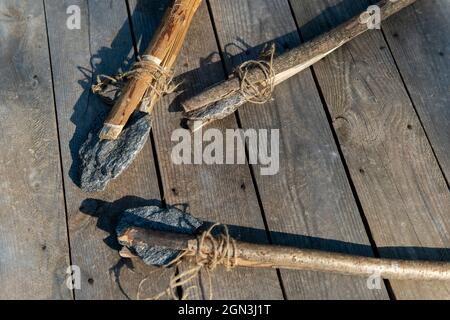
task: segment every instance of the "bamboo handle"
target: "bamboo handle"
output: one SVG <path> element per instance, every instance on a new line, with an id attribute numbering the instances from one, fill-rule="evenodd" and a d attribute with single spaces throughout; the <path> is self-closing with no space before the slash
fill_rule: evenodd
<path id="1" fill-rule="evenodd" d="M 240 267 L 263 268 L 274 268 L 315 271 L 358 276 L 370 276 L 375 275 L 385 279 L 406 280 L 433 280 L 450 281 L 450 263 L 446 262 L 414 261 L 374 258 L 349 255 L 345 254 L 281 246 L 255 244 L 236 241 L 235 246 L 231 246 L 232 250 L 237 249 L 230 256 L 235 258 L 236 266 Z M 176 251 L 188 250 L 193 253 L 198 252 L 200 240 L 196 236 L 136 228 L 129 228 L 119 239 L 121 243 L 125 243 L 130 247 L 138 246 L 144 244 L 150 247 L 161 247 Z M 203 242 L 201 249 L 204 254 L 213 253 L 213 245 L 209 242 Z"/>
<path id="2" fill-rule="evenodd" d="M 186 35 L 194 15 L 203 0 L 175 0 L 166 12 L 163 22 L 145 53 L 145 56 L 150 57 L 152 62 L 157 64 L 166 70 L 170 70 L 174 65 L 177 57 L 182 47 Z M 113 140 L 117 139 L 132 114 L 139 105 L 145 94 L 148 88 L 148 82 L 144 79 L 132 78 L 124 88 L 120 97 L 108 116 L 100 133 L 100 139 Z M 147 113 L 151 112 L 159 97 L 156 92 L 150 92 L 149 103 L 143 111 Z"/>
<path id="3" fill-rule="evenodd" d="M 273 64 L 273 69 L 275 74 L 274 83 L 277 85 L 313 65 L 361 34 L 369 30 L 368 24 L 361 21 L 361 16 L 356 16 L 338 27 L 275 58 Z M 240 106 L 246 103 L 246 99 L 240 92 L 241 85 L 240 81 L 236 76 L 214 86 L 194 97 L 182 103 L 185 112 L 188 119 L 204 121 L 195 127 L 190 126 L 194 131 L 204 125 L 213 121 L 222 119 L 231 114 Z M 415 0 L 399 0 L 395 1 L 387 0 L 383 0 L 376 4 L 380 7 L 381 19 L 384 20 L 406 7 L 417 1 Z M 247 78 L 250 83 L 259 83 L 266 80 L 264 74 L 257 68 L 253 70 L 250 70 Z"/>

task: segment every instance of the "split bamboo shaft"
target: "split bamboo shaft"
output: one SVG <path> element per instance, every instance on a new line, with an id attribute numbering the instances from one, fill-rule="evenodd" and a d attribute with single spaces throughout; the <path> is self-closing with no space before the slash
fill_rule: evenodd
<path id="1" fill-rule="evenodd" d="M 230 254 L 235 260 L 237 267 L 267 268 L 273 268 L 315 271 L 367 277 L 375 275 L 384 279 L 401 280 L 433 280 L 450 281 L 450 263 L 445 262 L 413 261 L 375 258 L 349 255 L 337 253 L 281 246 L 255 244 L 236 241 L 234 246 L 230 246 L 237 251 Z M 201 242 L 198 238 L 192 235 L 188 235 L 135 228 L 130 228 L 120 240 L 131 246 L 144 243 L 149 246 L 163 247 L 177 251 L 188 250 L 193 253 L 198 252 L 198 247 Z M 203 242 L 201 249 L 203 254 L 213 253 L 213 245 L 208 242 Z"/>
<path id="2" fill-rule="evenodd" d="M 165 70 L 170 70 L 174 65 L 177 57 L 181 49 L 188 30 L 195 13 L 199 7 L 202 0 L 175 0 L 167 11 L 161 25 L 144 55 L 146 57 L 150 57 L 152 63 L 153 62 Z M 148 83 L 148 79 L 138 78 L 132 78 L 124 88 L 121 95 L 105 122 L 102 130 L 100 134 L 101 139 L 113 140 L 117 139 L 132 114 L 140 104 L 149 87 Z M 150 114 L 159 97 L 159 93 L 151 90 L 147 98 L 149 102 L 142 111 Z M 153 79 L 154 82 L 159 80 Z"/>
<path id="3" fill-rule="evenodd" d="M 273 62 L 274 79 L 274 84 L 277 85 L 311 66 L 353 39 L 370 29 L 370 25 L 362 19 L 363 15 L 353 18 L 340 26 L 275 58 Z M 233 77 L 228 80 L 223 82 L 184 102 L 183 106 L 188 119 L 208 121 L 220 120 L 231 114 L 240 106 L 246 103 L 247 99 L 241 92 L 241 83 L 239 77 Z M 417 0 L 382 0 L 377 5 L 380 9 L 381 19 L 384 20 L 415 2 Z M 256 84 L 261 83 L 267 80 L 265 75 L 260 69 L 256 68 L 249 71 L 247 78 L 248 82 Z M 369 15 L 364 16 L 369 19 Z"/>

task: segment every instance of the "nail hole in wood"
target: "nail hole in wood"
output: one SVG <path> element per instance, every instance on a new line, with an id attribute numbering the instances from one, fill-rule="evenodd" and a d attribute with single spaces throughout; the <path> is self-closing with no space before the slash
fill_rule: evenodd
<path id="1" fill-rule="evenodd" d="M 407 127 L 408 130 L 412 130 L 412 128 L 413 128 L 411 124 L 408 124 Z"/>
<path id="2" fill-rule="evenodd" d="M 94 284 L 94 279 L 93 278 L 89 278 L 88 281 L 89 284 L 92 285 Z"/>
<path id="3" fill-rule="evenodd" d="M 365 170 L 362 168 L 360 168 L 359 171 L 361 174 L 365 174 Z"/>
<path id="4" fill-rule="evenodd" d="M 245 183 L 242 183 L 241 188 L 242 190 L 246 190 L 246 186 Z"/>

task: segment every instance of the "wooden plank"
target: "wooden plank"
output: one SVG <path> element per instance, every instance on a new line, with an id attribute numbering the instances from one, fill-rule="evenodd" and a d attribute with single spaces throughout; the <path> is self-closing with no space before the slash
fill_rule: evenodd
<path id="1" fill-rule="evenodd" d="M 351 175 L 375 241 L 382 256 L 410 259 L 428 259 L 432 260 L 449 259 L 448 255 L 450 223 L 450 200 L 447 185 L 397 71 L 382 34 L 378 31 L 372 31 L 361 36 L 316 65 L 314 69 L 327 104 Z M 303 38 L 310 39 L 367 8 L 368 1 L 360 1 L 321 0 L 317 1 L 291 1 Z M 395 296 L 400 299 L 449 299 L 449 283 L 391 282 Z"/>
<path id="2" fill-rule="evenodd" d="M 86 138 L 89 131 L 106 117 L 108 109 L 99 99 L 91 94 L 90 89 L 93 79 L 91 73 L 93 69 L 96 74 L 115 74 L 119 68 L 128 69 L 123 61 L 133 62 L 134 52 L 125 1 L 45 0 L 46 5 L 52 64 L 54 76 L 56 102 L 60 135 L 70 235 L 72 262 L 81 268 L 82 282 L 81 290 L 76 290 L 75 299 L 113 299 L 136 298 L 139 283 L 149 275 L 148 283 L 153 283 L 158 279 L 158 275 L 148 268 L 136 264 L 132 271 L 118 255 L 118 247 L 113 233 L 117 217 L 124 209 L 152 203 L 151 199 L 160 199 L 160 195 L 150 143 L 146 145 L 142 153 L 125 173 L 110 185 L 104 193 L 94 194 L 83 193 L 76 185 L 78 165 L 77 151 Z M 70 5 L 77 5 L 81 10 L 81 30 L 70 30 L 65 27 L 69 15 L 65 12 Z M 116 279 L 120 272 L 120 282 Z M 155 291 L 159 288 L 148 288 Z"/>
<path id="3" fill-rule="evenodd" d="M 450 178 L 450 157 L 447 156 L 450 149 L 450 97 L 449 93 L 450 83 L 450 22 L 448 18 L 450 14 L 450 2 L 443 0 L 432 0 L 430 1 L 419 1 L 407 9 L 395 19 L 391 19 L 382 25 L 390 48 L 402 75 L 411 98 L 416 109 L 442 169 L 448 182 Z"/>
<path id="4" fill-rule="evenodd" d="M 244 128 L 269 129 L 280 129 L 280 172 L 274 176 L 260 176 L 259 167 L 255 166 L 255 175 L 269 227 L 274 242 L 280 244 L 339 251 L 372 256 L 372 251 L 362 222 L 325 114 L 310 71 L 308 71 L 277 87 L 273 101 L 263 106 L 247 106 L 238 111 Z M 245 60 L 257 57 L 262 44 L 275 38 L 279 52 L 286 48 L 298 45 L 300 41 L 287 1 L 283 0 L 238 1 L 230 0 L 212 0 L 211 5 L 220 43 L 225 54 L 228 72 L 232 71 L 234 67 Z M 388 298 L 384 287 L 380 290 L 369 290 L 365 279 L 310 272 L 281 271 L 287 298 L 292 299 L 379 299 Z"/>
<path id="5" fill-rule="evenodd" d="M 215 165 L 175 165 L 171 158 L 172 148 L 177 144 L 171 141 L 173 131 L 180 128 L 180 114 L 173 111 L 180 110 L 179 102 L 183 97 L 176 99 L 176 95 L 167 96 L 154 110 L 155 127 L 155 142 L 160 162 L 165 198 L 169 204 L 188 204 L 188 211 L 197 217 L 212 222 L 219 222 L 240 227 L 233 227 L 231 233 L 238 238 L 253 241 L 267 242 L 263 222 L 247 165 L 237 166 Z M 224 78 L 223 69 L 220 63 L 213 31 L 205 2 L 195 16 L 177 64 L 176 71 L 184 80 L 182 87 L 186 94 L 192 94 Z M 280 284 L 275 270 L 260 270 L 238 269 L 228 272 L 222 269 L 212 274 L 213 298 L 218 299 L 283 299 Z M 139 1 L 131 0 L 130 4 L 136 38 L 140 44 L 140 53 L 146 47 L 150 38 L 149 27 L 158 11 L 157 7 L 165 1 Z M 202 277 L 200 286 L 190 292 L 190 299 L 209 299 L 209 277 Z M 219 129 L 223 132 L 224 128 L 236 128 L 236 121 L 232 117 Z"/>
<path id="6" fill-rule="evenodd" d="M 5 0 L 0 3 L 0 178 L 0 185 L 0 299 L 71 299 L 71 292 L 65 285 L 65 272 L 69 264 L 69 255 L 57 133 L 44 12 L 42 1 L 25 1 Z"/>

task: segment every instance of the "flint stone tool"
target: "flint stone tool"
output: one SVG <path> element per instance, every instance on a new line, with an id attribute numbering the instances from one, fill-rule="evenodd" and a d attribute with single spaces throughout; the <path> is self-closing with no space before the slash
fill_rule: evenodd
<path id="1" fill-rule="evenodd" d="M 256 244 L 231 240 L 234 244 L 227 249 L 232 251 L 229 255 L 234 261 L 234 266 L 239 267 L 264 268 L 282 268 L 287 269 L 316 271 L 367 277 L 375 275 L 385 279 L 408 280 L 430 280 L 450 281 L 450 262 L 412 261 L 374 258 L 290 247 L 261 244 Z M 203 223 L 196 219 L 177 210 L 162 210 L 156 207 L 142 211 L 137 209 L 128 212 L 132 217 L 125 216 L 121 221 L 117 231 L 119 242 L 135 252 L 147 265 L 167 266 L 180 254 L 187 250 L 193 257 L 200 251 L 204 257 L 209 255 L 217 257 L 218 252 L 214 248 L 214 243 L 201 241 L 202 237 L 198 232 Z"/>
<path id="2" fill-rule="evenodd" d="M 101 140 L 96 132 L 90 133 L 87 140 L 80 149 L 79 154 L 81 161 L 80 169 L 81 173 L 81 177 L 80 181 L 81 187 L 85 192 L 95 192 L 104 190 L 109 182 L 121 174 L 134 160 L 143 148 L 148 139 L 151 128 L 151 121 L 150 116 L 144 113 L 138 113 L 133 117 L 117 140 Z"/>
<path id="3" fill-rule="evenodd" d="M 259 88 L 264 92 L 268 85 L 274 87 L 313 65 L 347 43 L 370 29 L 370 22 L 373 18 L 367 10 L 362 14 L 353 18 L 334 29 L 279 56 L 274 58 L 268 70 L 264 72 L 260 67 L 250 68 L 246 74 L 245 82 L 240 76 L 232 77 L 183 102 L 184 115 L 191 130 L 195 131 L 212 122 L 223 119 L 232 114 L 240 107 L 257 96 L 252 97 L 255 88 Z M 376 4 L 380 8 L 381 20 L 384 20 L 417 1 L 415 0 L 381 0 Z M 247 87 L 253 90 L 248 92 Z"/>
<path id="4" fill-rule="evenodd" d="M 123 240 L 126 236 L 128 228 L 139 228 L 159 230 L 165 232 L 173 232 L 179 234 L 194 235 L 203 224 L 203 222 L 184 212 L 176 208 L 172 207 L 165 209 L 155 206 L 149 206 L 140 208 L 126 210 L 123 214 L 117 226 L 116 231 L 120 244 L 126 246 L 130 244 L 127 241 Z M 178 249 L 164 246 L 156 243 L 152 244 L 144 242 L 138 242 L 129 248 L 147 264 L 157 266 L 165 266 L 175 259 L 178 255 L 180 251 Z"/>
<path id="5" fill-rule="evenodd" d="M 110 113 L 103 124 L 103 128 L 90 134 L 80 151 L 81 161 L 81 182 L 80 187 L 87 192 L 103 191 L 110 180 L 114 179 L 127 169 L 142 149 L 148 138 L 151 127 L 151 116 L 143 116 L 141 112 L 150 114 L 154 106 L 161 96 L 167 92 L 171 79 L 172 68 L 181 49 L 190 24 L 202 0 L 174 0 L 168 9 L 160 27 L 142 58 L 126 76 L 121 75 L 119 79 L 129 79 L 119 96 L 109 90 L 110 85 L 100 83 L 95 86 L 107 91 L 108 95 L 102 96 L 103 100 L 114 104 Z"/>

